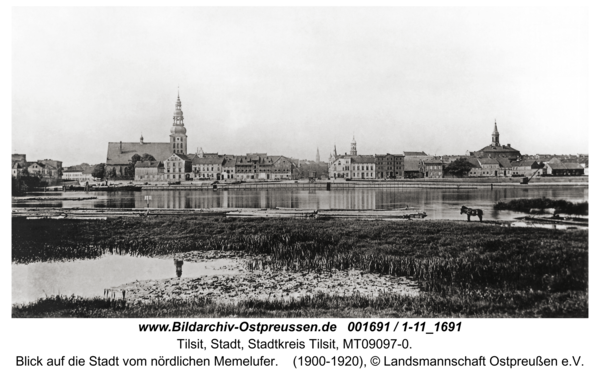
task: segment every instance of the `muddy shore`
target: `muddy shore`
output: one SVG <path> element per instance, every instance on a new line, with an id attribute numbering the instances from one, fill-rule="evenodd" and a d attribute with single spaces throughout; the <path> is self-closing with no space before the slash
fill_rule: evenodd
<path id="1" fill-rule="evenodd" d="M 214 274 L 193 278 L 179 277 L 157 280 L 136 281 L 108 289 L 120 298 L 125 291 L 125 299 L 132 303 L 150 303 L 158 299 L 191 299 L 207 297 L 217 302 L 230 303 L 249 298 L 266 299 L 272 298 L 285 299 L 317 294 L 321 292 L 341 296 L 359 293 L 363 295 L 377 297 L 381 292 L 414 295 L 419 293 L 418 284 L 408 278 L 370 273 L 358 270 L 332 270 L 320 273 L 312 272 L 297 272 L 266 270 L 249 270 L 246 266 L 249 258 L 239 257 L 239 253 L 216 251 L 205 252 L 196 251 L 180 253 L 167 257 L 185 261 L 183 268 L 185 274 L 185 264 L 209 260 L 222 262 L 223 274 Z M 237 258 L 222 258 L 232 256 Z"/>

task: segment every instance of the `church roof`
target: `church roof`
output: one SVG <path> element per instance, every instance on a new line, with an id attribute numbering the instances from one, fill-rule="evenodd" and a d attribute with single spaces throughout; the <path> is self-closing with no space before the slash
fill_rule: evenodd
<path id="1" fill-rule="evenodd" d="M 519 152 L 519 151 L 507 145 L 496 146 L 490 145 L 488 145 L 483 148 L 478 151 L 478 152 L 483 153 L 493 153 L 512 152 Z"/>
<path id="2" fill-rule="evenodd" d="M 138 142 L 109 142 L 108 145 L 107 158 L 106 165 L 125 165 L 130 163 L 132 156 L 136 154 L 141 155 L 145 153 L 153 156 L 157 161 L 164 161 L 172 155 L 170 143 L 145 143 L 141 144 Z"/>

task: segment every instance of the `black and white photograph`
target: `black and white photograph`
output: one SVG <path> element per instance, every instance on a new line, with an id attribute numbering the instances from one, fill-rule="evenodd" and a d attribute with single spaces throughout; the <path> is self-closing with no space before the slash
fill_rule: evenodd
<path id="1" fill-rule="evenodd" d="M 589 318 L 589 116 L 588 10 L 580 7 L 12 7 L 11 11 L 11 225 L 11 323 L 27 318 L 116 319 L 177 318 L 316 319 L 424 319 Z"/>

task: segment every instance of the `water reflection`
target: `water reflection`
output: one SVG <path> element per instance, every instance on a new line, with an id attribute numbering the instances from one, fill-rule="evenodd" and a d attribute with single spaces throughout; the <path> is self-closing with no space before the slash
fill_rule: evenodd
<path id="1" fill-rule="evenodd" d="M 498 201 L 520 198 L 535 198 L 544 197 L 569 200 L 576 202 L 588 200 L 588 187 L 564 187 L 558 188 L 446 189 L 397 188 L 375 189 L 362 188 L 330 191 L 288 190 L 273 189 L 269 190 L 183 190 L 136 192 L 65 192 L 44 194 L 58 197 L 57 201 L 20 203 L 12 206 L 49 206 L 70 208 L 79 207 L 145 208 L 144 195 L 152 195 L 151 208 L 272 208 L 281 207 L 288 208 L 335 209 L 396 209 L 408 206 L 427 212 L 429 219 L 461 219 L 459 208 L 463 205 L 484 210 L 484 218 L 493 219 L 506 218 L 509 214 L 492 210 L 493 204 Z M 99 197 L 95 200 L 83 201 L 58 201 L 61 196 L 80 196 L 85 194 Z"/>
<path id="2" fill-rule="evenodd" d="M 178 278 L 182 276 L 182 266 L 184 262 L 183 260 L 174 259 L 174 262 L 176 271 L 176 275 Z"/>
<path id="3" fill-rule="evenodd" d="M 103 296 L 104 289 L 115 287 L 129 282 L 173 278 L 173 260 L 153 258 L 116 255 L 106 255 L 100 258 L 91 260 L 79 260 L 68 262 L 44 262 L 28 264 L 12 264 L 12 303 L 19 303 L 36 300 L 45 296 L 58 295 L 69 295 L 73 294 L 84 297 Z M 235 260 L 222 260 L 195 262 L 186 262 L 186 277 L 196 278 L 205 275 L 236 274 L 240 272 L 235 266 Z M 178 265 L 175 259 L 176 276 L 181 278 L 183 261 Z"/>

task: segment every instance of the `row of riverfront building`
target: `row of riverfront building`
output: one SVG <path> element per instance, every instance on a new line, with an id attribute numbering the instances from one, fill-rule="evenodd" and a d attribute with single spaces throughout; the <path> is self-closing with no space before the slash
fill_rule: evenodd
<path id="1" fill-rule="evenodd" d="M 418 152 L 406 151 L 402 153 L 392 153 L 369 155 L 358 155 L 356 141 L 354 136 L 350 146 L 350 153 L 338 154 L 335 144 L 328 163 L 329 172 L 328 177 L 332 179 L 384 179 L 456 177 L 445 172 L 445 167 L 459 159 L 464 159 L 464 163 L 468 169 L 467 177 L 510 177 L 542 175 L 567 176 L 587 175 L 589 160 L 587 154 L 569 155 L 523 155 L 509 144 L 501 145 L 497 125 L 495 122 L 491 144 L 484 147 L 474 152 L 468 152 L 464 155 L 436 156 L 431 156 L 422 151 Z M 317 150 L 317 162 L 321 159 Z"/>
<path id="2" fill-rule="evenodd" d="M 291 179 L 295 168 L 294 162 L 290 158 L 283 156 L 271 156 L 264 153 L 248 153 L 244 155 L 239 155 L 212 153 L 206 153 L 200 148 L 194 153 L 188 153 L 187 134 L 179 94 L 178 94 L 169 138 L 169 142 L 145 142 L 142 136 L 138 142 L 109 142 L 105 167 L 108 175 L 114 177 L 125 175 L 132 162 L 140 157 L 146 156 L 145 161 L 136 161 L 135 166 L 134 180 L 144 182 L 173 182 L 191 180 L 227 180 L 231 179 L 240 180 L 270 180 Z M 152 160 L 147 160 L 150 155 Z"/>

